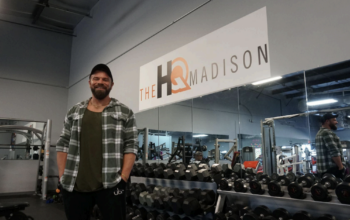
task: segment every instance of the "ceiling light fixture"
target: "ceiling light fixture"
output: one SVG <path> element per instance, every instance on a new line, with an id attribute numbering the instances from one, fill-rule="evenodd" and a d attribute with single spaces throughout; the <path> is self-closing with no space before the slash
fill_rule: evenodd
<path id="1" fill-rule="evenodd" d="M 258 85 L 273 81 L 278 80 L 283 78 L 280 76 L 276 76 L 278 77 L 275 77 L 267 79 L 252 83 L 252 85 Z"/>
<path id="2" fill-rule="evenodd" d="M 209 135 L 204 134 L 200 134 L 198 135 L 193 135 L 193 137 L 205 137 Z"/>
<path id="3" fill-rule="evenodd" d="M 338 102 L 338 100 L 332 99 L 324 99 L 326 100 L 322 100 L 307 102 L 308 107 L 309 106 L 312 106 L 321 105 L 334 103 Z"/>

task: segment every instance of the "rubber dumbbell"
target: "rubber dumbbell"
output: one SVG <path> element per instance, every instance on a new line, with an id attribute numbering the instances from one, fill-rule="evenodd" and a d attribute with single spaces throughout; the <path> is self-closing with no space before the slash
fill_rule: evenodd
<path id="1" fill-rule="evenodd" d="M 350 175 L 347 175 L 343 180 L 343 182 L 337 186 L 335 191 L 338 199 L 341 203 L 348 204 L 350 204 Z"/>
<path id="2" fill-rule="evenodd" d="M 144 172 L 145 177 L 146 177 L 150 178 L 155 177 L 154 170 L 155 169 L 159 166 L 155 163 L 151 163 L 150 166 L 145 168 L 145 174 Z"/>
<path id="3" fill-rule="evenodd" d="M 273 215 L 276 219 L 281 220 L 288 220 L 290 219 L 290 215 L 288 211 L 287 210 L 282 208 L 277 208 L 279 209 L 274 210 L 272 214 L 272 217 Z"/>
<path id="4" fill-rule="evenodd" d="M 175 197 L 177 197 L 180 191 L 178 188 L 170 188 L 168 191 L 168 196 L 164 197 L 163 202 L 164 209 L 171 212 L 173 211 L 172 206 L 172 199 Z"/>
<path id="5" fill-rule="evenodd" d="M 146 195 L 146 200 L 147 206 L 152 207 L 158 207 L 156 206 L 157 204 L 159 208 L 161 205 L 162 207 L 162 200 L 164 197 L 162 191 L 162 189 L 165 187 L 157 186 L 155 188 L 154 186 L 153 192 L 150 194 Z"/>
<path id="6" fill-rule="evenodd" d="M 156 220 L 156 219 L 159 214 L 159 212 L 155 210 L 153 211 L 149 211 L 147 214 L 147 220 Z"/>
<path id="7" fill-rule="evenodd" d="M 164 202 L 164 198 L 170 195 L 169 194 L 168 192 L 170 188 L 166 187 L 162 187 L 159 193 L 157 193 L 156 197 L 154 199 L 154 204 L 157 209 L 161 210 L 165 209 Z"/>
<path id="8" fill-rule="evenodd" d="M 141 164 L 141 166 L 137 166 L 136 168 L 136 172 L 137 176 L 141 177 L 145 177 L 145 169 L 146 169 L 150 166 L 147 162 L 146 164 L 142 166 Z"/>
<path id="9" fill-rule="evenodd" d="M 212 179 L 210 175 L 208 166 L 203 166 L 206 164 L 200 164 L 197 172 L 198 180 L 202 182 L 211 182 L 211 178 Z"/>
<path id="10" fill-rule="evenodd" d="M 329 214 L 326 214 L 322 215 L 323 216 L 317 218 L 316 220 L 336 220 L 335 216 Z"/>
<path id="11" fill-rule="evenodd" d="M 147 219 L 147 210 L 143 208 L 140 208 L 135 210 L 135 216 L 131 219 L 134 220 L 143 220 Z"/>
<path id="12" fill-rule="evenodd" d="M 183 208 L 182 208 L 184 201 L 188 196 L 189 192 L 189 190 L 183 189 L 179 191 L 178 195 L 173 197 L 171 200 L 171 205 L 172 209 L 175 214 L 183 214 Z"/>
<path id="13" fill-rule="evenodd" d="M 222 172 L 225 178 L 229 178 L 228 179 L 232 177 L 233 172 L 231 164 L 222 164 Z"/>
<path id="14" fill-rule="evenodd" d="M 176 180 L 185 180 L 186 178 L 185 172 L 186 168 L 187 167 L 183 164 L 178 164 L 180 165 L 177 165 L 175 172 L 174 170 L 174 175 Z"/>
<path id="15" fill-rule="evenodd" d="M 130 176 L 139 176 L 137 171 L 139 167 L 144 166 L 140 163 L 134 163 L 133 167 L 131 171 Z"/>
<path id="16" fill-rule="evenodd" d="M 132 203 L 138 205 L 136 204 L 140 204 L 139 199 L 139 197 L 140 193 L 141 193 L 147 190 L 146 186 L 144 185 L 146 184 L 140 183 L 135 186 L 135 190 L 131 192 L 131 197 Z"/>
<path id="17" fill-rule="evenodd" d="M 293 182 L 288 185 L 288 192 L 291 198 L 301 199 L 305 199 L 306 198 L 306 194 L 304 192 L 303 187 L 308 188 L 315 184 L 315 177 L 313 174 L 309 173 L 298 178 L 297 181 Z"/>
<path id="18" fill-rule="evenodd" d="M 159 165 L 158 163 L 158 167 L 154 169 L 154 174 L 155 178 L 164 178 L 164 171 L 166 168 L 165 164 L 164 163 L 160 163 Z"/>
<path id="19" fill-rule="evenodd" d="M 166 169 L 163 172 L 164 178 L 169 179 L 173 179 L 175 178 L 174 173 L 175 169 L 176 171 L 177 164 L 171 163 L 166 165 Z"/>
<path id="20" fill-rule="evenodd" d="M 330 174 L 325 174 L 320 181 L 311 187 L 311 192 L 312 198 L 316 201 L 331 201 L 332 198 L 331 195 L 329 195 L 328 189 L 335 189 L 340 182 L 341 184 L 341 180 L 340 179 L 336 179 L 334 175 Z"/>
<path id="21" fill-rule="evenodd" d="M 285 176 L 284 175 L 282 176 L 278 176 L 277 180 L 274 180 L 268 183 L 268 192 L 270 196 L 280 196 L 280 197 L 284 196 L 284 191 L 282 190 L 282 186 L 288 186 L 290 184 L 290 180 Z M 271 178 L 272 180 L 272 177 Z"/>
<path id="22" fill-rule="evenodd" d="M 126 209 L 126 220 L 131 220 L 135 215 L 135 208 L 130 206 L 127 206 Z"/>
<path id="23" fill-rule="evenodd" d="M 251 211 L 245 214 L 242 219 L 245 220 L 250 220 L 255 219 L 253 220 L 266 219 L 276 219 L 272 217 L 272 213 L 271 213 L 270 209 L 263 205 L 256 207 L 252 213 Z"/>
<path id="24" fill-rule="evenodd" d="M 241 179 L 241 178 L 234 181 L 234 190 L 237 192 L 246 192 L 249 187 L 248 187 L 250 182 L 255 179 L 253 175 L 246 174 L 244 178 L 245 179 Z"/>
<path id="25" fill-rule="evenodd" d="M 269 176 L 266 174 L 258 174 L 257 176 L 256 174 L 256 179 L 251 181 L 250 182 L 249 184 L 250 188 L 250 192 L 253 194 L 260 194 L 260 195 L 265 193 L 265 190 L 263 189 L 263 185 L 267 185 L 271 180 Z"/>
<path id="26" fill-rule="evenodd" d="M 293 215 L 293 220 L 312 220 L 312 217 L 308 212 L 304 211 L 300 211 L 296 213 Z"/>
<path id="27" fill-rule="evenodd" d="M 181 217 L 177 215 L 174 215 L 169 217 L 165 220 L 181 220 Z"/>
<path id="28" fill-rule="evenodd" d="M 223 213 L 216 213 L 214 219 L 217 220 L 241 220 L 241 218 L 239 217 L 241 206 L 234 204 L 230 205 L 226 205 L 226 206 L 223 211 L 225 212 Z"/>
<path id="29" fill-rule="evenodd" d="M 163 213 L 159 213 L 156 219 L 157 220 L 166 220 L 170 217 L 168 213 L 164 212 Z"/>
<path id="30" fill-rule="evenodd" d="M 197 173 L 199 165 L 198 167 L 198 165 L 193 163 L 193 164 L 188 165 L 187 170 L 186 169 L 185 174 L 186 180 L 191 181 L 197 181 L 198 179 Z"/>
<path id="31" fill-rule="evenodd" d="M 226 178 L 222 178 L 220 182 L 220 189 L 226 191 L 231 191 L 234 186 L 234 181 L 238 179 L 238 176 L 237 175 L 233 173 L 231 176 L 231 178 L 227 179 Z"/>
<path id="32" fill-rule="evenodd" d="M 212 179 L 212 183 L 213 182 L 217 183 L 218 189 L 219 187 L 221 179 L 224 177 L 222 170 L 222 168 L 220 164 L 213 164 L 211 167 L 210 175 Z"/>
<path id="33" fill-rule="evenodd" d="M 147 190 L 140 193 L 139 196 L 139 200 L 140 204 L 145 206 L 149 205 L 147 203 L 146 197 L 147 199 L 147 195 L 152 194 L 153 194 L 153 190 L 155 186 L 153 185 L 149 185 L 148 187 L 147 185 Z"/>
<path id="34" fill-rule="evenodd" d="M 192 189 L 189 193 L 189 197 L 184 200 L 183 203 L 182 208 L 185 214 L 189 216 L 194 216 L 200 213 L 205 211 L 209 206 L 213 206 L 215 202 L 215 192 L 212 190 L 202 190 L 196 189 L 194 193 L 192 193 Z"/>

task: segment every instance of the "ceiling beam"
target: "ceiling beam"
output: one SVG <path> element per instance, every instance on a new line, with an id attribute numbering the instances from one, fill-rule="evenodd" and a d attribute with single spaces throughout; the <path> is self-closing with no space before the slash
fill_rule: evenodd
<path id="1" fill-rule="evenodd" d="M 322 79 L 310 81 L 306 84 L 308 87 L 326 83 L 342 80 L 349 79 L 350 77 L 349 73 L 344 73 L 344 74 L 333 76 Z M 299 84 L 291 86 L 286 87 L 284 88 L 278 89 L 271 91 L 271 94 L 274 95 L 283 93 L 295 90 L 305 89 L 305 87 L 304 82 L 303 84 Z"/>
<path id="2" fill-rule="evenodd" d="M 40 17 L 40 16 L 45 8 L 45 5 L 48 5 L 48 0 L 41 0 L 38 2 L 42 5 L 37 5 L 33 12 L 32 17 L 33 15 L 33 19 L 32 24 L 35 24 Z"/>
<path id="3" fill-rule="evenodd" d="M 350 82 L 345 82 L 347 83 L 342 83 L 330 86 L 327 86 L 319 88 L 315 88 L 309 91 L 308 92 L 308 96 L 310 97 L 315 93 L 320 93 L 321 96 L 322 94 L 323 93 L 327 94 L 332 93 L 338 93 L 338 92 L 342 93 L 342 91 L 336 91 L 332 92 L 332 90 L 336 90 L 341 89 L 348 91 L 350 91 Z M 303 97 L 305 96 L 305 92 L 297 92 L 299 93 L 294 93 L 286 95 L 285 97 L 288 99 L 292 98 Z"/>

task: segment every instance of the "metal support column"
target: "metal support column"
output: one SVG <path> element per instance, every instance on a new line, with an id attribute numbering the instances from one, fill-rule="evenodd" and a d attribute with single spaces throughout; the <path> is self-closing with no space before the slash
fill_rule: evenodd
<path id="1" fill-rule="evenodd" d="M 145 165 L 148 161 L 148 139 L 149 129 L 147 128 L 142 129 L 144 130 L 143 146 L 143 153 L 142 164 Z"/>
<path id="2" fill-rule="evenodd" d="M 220 139 L 216 138 L 215 141 L 215 158 L 214 163 L 219 163 L 220 155 L 219 146 L 220 148 L 219 142 L 230 143 L 236 143 L 237 140 L 224 139 Z"/>
<path id="3" fill-rule="evenodd" d="M 48 176 L 49 162 L 50 147 L 51 141 L 51 135 L 52 121 L 49 119 L 48 119 L 46 127 L 46 133 L 45 144 L 44 155 L 43 166 L 42 185 L 42 199 L 46 201 L 47 187 Z"/>

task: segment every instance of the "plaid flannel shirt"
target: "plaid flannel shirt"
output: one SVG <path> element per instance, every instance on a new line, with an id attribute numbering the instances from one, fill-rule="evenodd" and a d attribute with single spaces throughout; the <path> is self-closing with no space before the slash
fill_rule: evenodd
<path id="1" fill-rule="evenodd" d="M 317 169 L 318 173 L 323 173 L 327 171 L 329 169 L 336 166 L 336 165 L 332 159 L 332 157 L 335 157 L 340 156 L 343 162 L 342 146 L 339 138 L 335 133 L 330 130 L 326 128 L 321 127 L 316 136 L 315 145 L 317 156 Z"/>
<path id="2" fill-rule="evenodd" d="M 137 154 L 138 150 L 138 134 L 134 115 L 131 109 L 121 103 L 117 99 L 112 98 L 109 104 L 102 112 L 102 148 L 103 155 L 102 176 L 103 188 L 109 188 L 113 187 L 121 181 L 121 176 L 117 173 L 121 170 L 123 163 L 123 155 L 127 153 L 132 153 Z M 89 99 L 73 106 L 68 112 L 65 118 L 62 132 L 56 146 L 56 152 L 67 152 L 67 161 L 63 176 L 61 178 L 62 187 L 68 191 L 72 192 L 74 188 L 75 182 L 78 172 L 80 157 L 80 135 L 83 115 L 89 103 Z"/>

